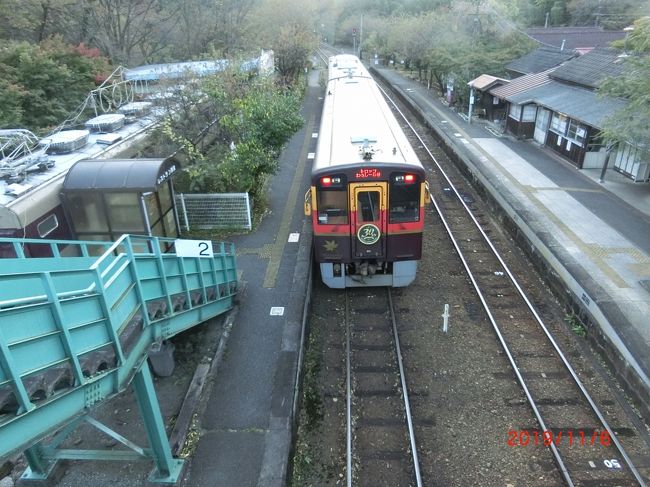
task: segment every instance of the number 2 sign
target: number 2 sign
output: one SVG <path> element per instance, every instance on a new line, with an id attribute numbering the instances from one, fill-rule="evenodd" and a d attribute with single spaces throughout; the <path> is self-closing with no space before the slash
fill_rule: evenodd
<path id="1" fill-rule="evenodd" d="M 213 253 L 212 242 L 208 240 L 206 241 L 196 240 L 176 239 L 174 243 L 175 245 L 176 255 L 180 257 L 212 257 Z"/>

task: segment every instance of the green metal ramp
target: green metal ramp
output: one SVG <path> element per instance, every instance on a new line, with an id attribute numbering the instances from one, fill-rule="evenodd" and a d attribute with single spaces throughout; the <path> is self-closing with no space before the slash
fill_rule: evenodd
<path id="1" fill-rule="evenodd" d="M 123 235 L 117 242 L 95 242 L 0 239 L 0 289 L 0 458 L 24 450 L 30 466 L 22 478 L 45 479 L 58 459 L 97 459 L 130 460 L 143 457 L 152 459 L 156 465 L 150 481 L 173 484 L 181 473 L 182 460 L 172 458 L 146 358 L 151 345 L 231 309 L 237 288 L 237 275 L 234 245 L 219 243 L 213 253 L 199 257 L 177 256 L 174 239 Z M 88 416 L 93 406 L 121 392 L 133 384 L 149 440 L 148 448 L 140 448 Z M 58 448 L 78 422 L 86 421 L 112 436 L 131 450 L 97 451 L 62 450 Z M 24 250 L 47 245 L 50 257 L 28 258 Z M 45 254 L 40 247 L 37 255 Z"/>

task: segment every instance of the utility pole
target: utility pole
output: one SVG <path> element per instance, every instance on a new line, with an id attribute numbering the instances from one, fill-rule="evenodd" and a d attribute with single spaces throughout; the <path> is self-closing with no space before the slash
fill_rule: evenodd
<path id="1" fill-rule="evenodd" d="M 361 60 L 362 52 L 362 47 L 363 27 L 363 14 L 361 14 L 360 22 L 359 39 L 359 50 L 358 55 Z"/>
<path id="2" fill-rule="evenodd" d="M 610 157 L 614 147 L 612 143 L 607 143 L 606 146 L 606 155 L 601 172 L 599 180 L 599 183 L 603 184 L 605 179 L 605 175 L 608 168 L 609 160 L 610 162 Z"/>
<path id="3" fill-rule="evenodd" d="M 468 112 L 468 124 L 471 124 L 472 110 L 474 102 L 474 90 L 473 85 L 470 85 L 469 103 Z"/>

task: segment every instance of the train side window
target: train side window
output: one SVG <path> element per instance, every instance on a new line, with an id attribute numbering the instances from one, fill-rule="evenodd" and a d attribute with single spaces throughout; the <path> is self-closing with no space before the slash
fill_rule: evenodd
<path id="1" fill-rule="evenodd" d="M 318 196 L 317 200 L 318 220 L 318 224 L 348 224 L 348 212 L 347 189 L 337 190 L 321 190 L 317 192 Z"/>
<path id="2" fill-rule="evenodd" d="M 59 224 L 58 220 L 55 214 L 52 214 L 37 224 L 37 230 L 40 237 L 44 238 L 51 233 L 57 228 L 58 228 Z"/>
<path id="3" fill-rule="evenodd" d="M 389 219 L 390 223 L 395 223 L 414 222 L 419 220 L 420 184 L 402 185 L 396 185 L 392 184 L 390 189 L 389 202 Z"/>

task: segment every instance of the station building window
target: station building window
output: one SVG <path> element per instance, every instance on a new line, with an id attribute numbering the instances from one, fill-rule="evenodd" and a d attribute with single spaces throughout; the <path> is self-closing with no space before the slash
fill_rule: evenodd
<path id="1" fill-rule="evenodd" d="M 562 114 L 554 113 L 551 120 L 550 130 L 578 145 L 584 148 L 587 134 L 587 126 Z"/>

